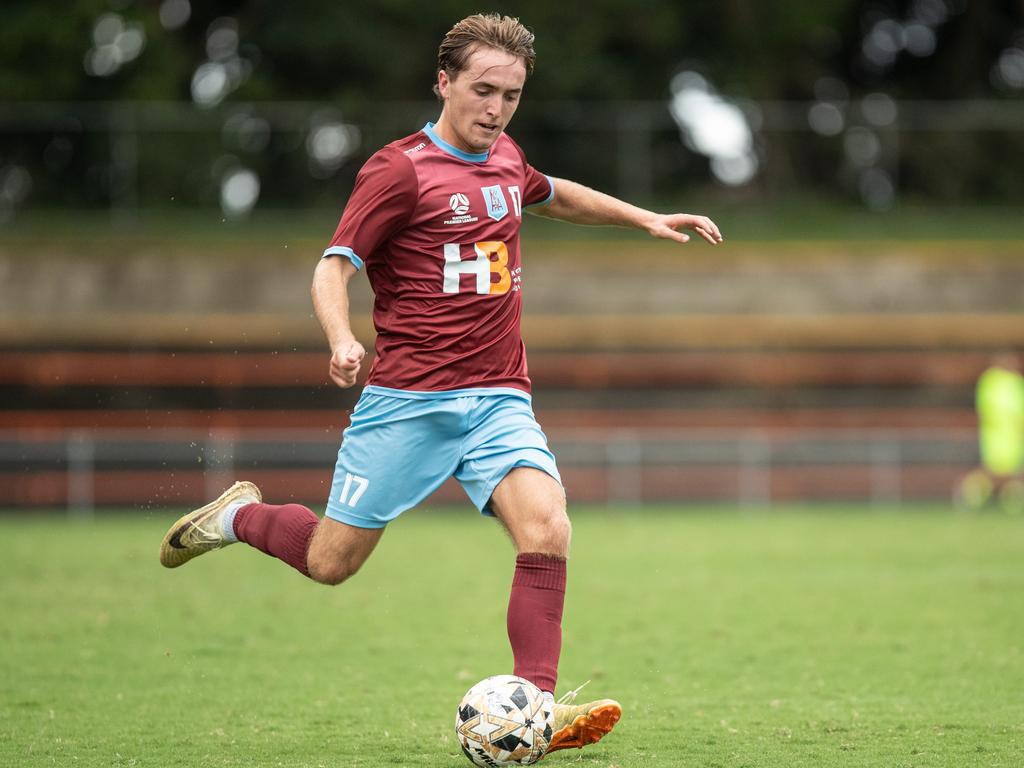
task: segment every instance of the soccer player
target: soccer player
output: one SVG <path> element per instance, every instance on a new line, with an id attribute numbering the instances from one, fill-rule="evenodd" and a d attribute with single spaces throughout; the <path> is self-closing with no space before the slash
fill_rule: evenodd
<path id="1" fill-rule="evenodd" d="M 371 554 L 388 523 L 454 475 L 480 512 L 497 518 L 510 535 L 517 552 L 507 616 L 515 673 L 554 696 L 571 527 L 557 465 L 532 411 L 525 352 L 520 333 L 522 274 L 519 233 L 524 211 L 580 224 L 628 226 L 683 244 L 689 240 L 680 229 L 691 229 L 713 245 L 723 240 L 717 227 L 708 217 L 679 213 L 662 216 L 566 180 L 551 178 L 536 171 L 505 129 L 517 108 L 534 61 L 533 34 L 515 19 L 494 14 L 468 16 L 446 33 L 439 50 L 435 92 L 443 105 L 437 122 L 380 149 L 362 167 L 331 243 L 314 271 L 313 305 L 331 347 L 329 377 L 341 388 L 355 385 L 365 352 L 349 326 L 347 284 L 363 268 L 375 295 L 376 355 L 365 386 L 344 433 L 324 519 L 300 504 L 265 505 L 255 484 L 239 481 L 213 502 L 179 519 L 161 543 L 161 563 L 172 568 L 208 551 L 241 541 L 281 560 L 317 582 L 337 585 L 353 575 Z M 585 704 L 557 703 L 550 751 L 592 744 L 609 732 L 622 715 L 619 703 L 606 699 Z"/>
<path id="2" fill-rule="evenodd" d="M 995 495 L 1000 506 L 1005 512 L 1015 513 L 1024 510 L 1024 415 L 1024 376 L 1017 356 L 1010 351 L 996 355 L 989 367 L 979 376 L 975 394 L 981 466 L 964 477 L 959 486 L 959 500 L 970 509 L 982 509 Z"/>

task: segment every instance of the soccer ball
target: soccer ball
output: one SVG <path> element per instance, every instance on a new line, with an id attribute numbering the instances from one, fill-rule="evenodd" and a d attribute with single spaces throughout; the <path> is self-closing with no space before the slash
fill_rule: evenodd
<path id="1" fill-rule="evenodd" d="M 455 725 L 456 734 L 464 753 L 476 765 L 485 768 L 514 765 L 529 765 L 541 759 L 546 754 L 553 729 L 553 703 L 536 686 L 522 678 L 510 675 L 488 677 L 470 688 L 461 701 L 456 714 Z"/>

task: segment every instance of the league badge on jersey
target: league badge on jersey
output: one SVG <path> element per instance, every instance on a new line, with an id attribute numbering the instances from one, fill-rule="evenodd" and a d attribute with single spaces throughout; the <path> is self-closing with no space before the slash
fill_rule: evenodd
<path id="1" fill-rule="evenodd" d="M 449 206 L 453 215 L 443 222 L 447 226 L 478 222 L 478 218 L 469 214 L 470 206 L 470 202 L 469 198 L 466 194 L 459 192 L 451 195 L 449 199 Z"/>
<path id="2" fill-rule="evenodd" d="M 451 196 L 449 201 L 451 209 L 454 213 L 461 216 L 467 214 L 470 206 L 468 197 L 464 194 L 460 193 L 456 193 Z"/>
<path id="3" fill-rule="evenodd" d="M 489 217 L 497 221 L 503 219 L 508 213 L 508 206 L 504 194 L 500 185 L 492 185 L 494 186 L 482 187 L 481 190 Z"/>

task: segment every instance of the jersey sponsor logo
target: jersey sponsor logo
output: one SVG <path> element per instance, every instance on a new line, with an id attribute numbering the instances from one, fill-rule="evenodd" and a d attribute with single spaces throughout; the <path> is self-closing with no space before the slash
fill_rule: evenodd
<path id="1" fill-rule="evenodd" d="M 404 154 L 410 154 L 421 151 L 427 146 L 425 142 L 420 142 L 419 144 L 412 148 L 404 151 Z"/>
<path id="2" fill-rule="evenodd" d="M 521 290 L 521 269 L 509 270 L 509 253 L 506 243 L 502 241 L 482 241 L 471 244 L 473 249 L 473 258 L 462 260 L 462 246 L 458 243 L 448 243 L 443 246 L 444 262 L 442 289 L 444 293 L 455 294 L 460 293 L 462 275 L 469 275 L 473 277 L 469 291 L 481 295 L 498 295 Z"/>
<path id="3" fill-rule="evenodd" d="M 481 187 L 481 191 L 489 217 L 497 221 L 503 219 L 508 213 L 508 206 L 504 194 L 500 185 L 492 185 L 494 186 Z"/>

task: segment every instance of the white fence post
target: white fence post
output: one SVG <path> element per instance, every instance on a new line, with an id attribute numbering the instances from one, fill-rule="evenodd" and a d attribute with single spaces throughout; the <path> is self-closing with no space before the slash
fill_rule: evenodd
<path id="1" fill-rule="evenodd" d="M 738 501 L 741 506 L 766 506 L 772 502 L 771 481 L 771 446 L 767 437 L 760 431 L 746 432 L 741 438 L 738 447 L 740 461 L 738 491 Z"/>
<path id="2" fill-rule="evenodd" d="M 234 466 L 234 454 L 235 446 L 233 437 L 230 433 L 222 431 L 211 431 L 205 444 L 205 496 L 210 499 L 218 497 L 232 481 Z"/>
<path id="3" fill-rule="evenodd" d="M 95 444 L 91 433 L 82 431 L 71 434 L 66 442 L 67 472 L 67 507 L 69 515 L 90 518 L 94 515 L 94 476 Z"/>
<path id="4" fill-rule="evenodd" d="M 619 503 L 641 504 L 643 500 L 642 475 L 642 448 L 633 431 L 615 431 L 606 442 L 607 470 L 608 475 L 607 484 L 608 489 L 607 504 Z"/>
<path id="5" fill-rule="evenodd" d="M 877 506 L 898 503 L 902 500 L 902 460 L 899 442 L 895 439 L 890 438 L 873 442 L 871 446 L 871 470 L 870 481 L 872 505 Z"/>

